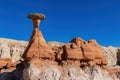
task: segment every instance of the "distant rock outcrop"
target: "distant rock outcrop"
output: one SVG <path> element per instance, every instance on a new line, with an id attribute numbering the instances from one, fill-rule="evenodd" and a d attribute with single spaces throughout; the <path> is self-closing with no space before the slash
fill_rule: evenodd
<path id="1" fill-rule="evenodd" d="M 117 63 L 118 57 L 117 59 L 118 48 L 117 48 L 110 46 L 108 47 L 103 47 L 105 55 L 107 56 L 108 64 L 108 66 L 112 65 L 116 65 Z"/>
<path id="2" fill-rule="evenodd" d="M 13 62 L 15 62 L 21 60 L 22 58 L 23 53 L 26 47 L 28 42 L 24 41 L 11 40 L 11 39 L 0 38 L 0 58 L 11 58 Z"/>

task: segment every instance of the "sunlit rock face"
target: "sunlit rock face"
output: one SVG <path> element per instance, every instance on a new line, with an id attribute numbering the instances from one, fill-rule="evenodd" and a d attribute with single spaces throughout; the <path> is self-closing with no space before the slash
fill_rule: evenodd
<path id="1" fill-rule="evenodd" d="M 53 51 L 55 55 L 53 59 L 49 58 L 46 57 L 46 56 L 39 58 L 41 57 L 32 57 L 28 62 L 27 60 L 26 66 L 23 72 L 23 76 L 24 80 L 40 80 L 38 79 L 47 80 L 82 80 L 97 80 L 101 79 L 108 80 L 112 80 L 112 79 L 107 71 L 106 67 L 107 63 L 106 57 L 105 55 L 102 47 L 98 45 L 96 41 L 95 40 L 91 40 L 87 42 L 86 43 L 83 39 L 82 42 L 80 38 L 74 38 L 70 43 L 62 45 L 62 46 L 57 47 L 53 47 Z M 43 52 L 38 51 L 41 53 Z M 85 56 L 88 55 L 90 56 Z"/>
<path id="2" fill-rule="evenodd" d="M 14 44 L 13 49 L 17 47 L 20 48 L 17 50 L 22 50 L 22 53 L 20 53 L 21 55 L 19 55 L 15 53 L 14 52 L 13 56 L 18 55 L 15 58 L 17 59 L 12 58 L 9 53 L 10 53 L 9 48 L 7 47 L 8 52 L 2 51 L 4 52 L 3 54 L 8 56 L 5 57 L 1 56 L 0 61 L 0 68 L 2 68 L 1 71 L 0 78 L 0 80 L 5 80 L 6 77 L 6 79 L 7 80 L 8 80 L 7 76 L 8 77 L 12 76 L 11 73 L 11 71 L 13 71 L 12 73 L 12 74 L 16 75 L 12 78 L 19 80 L 21 77 L 21 80 L 22 80 L 22 70 L 16 70 L 14 69 L 16 69 L 16 64 L 12 62 L 14 61 L 17 62 L 15 61 L 21 60 L 21 56 L 23 54 L 25 47 L 26 49 L 27 43 L 28 42 L 22 41 L 18 41 L 10 39 L 2 39 L 4 38 L 0 39 L 0 46 L 3 47 L 7 45 L 11 45 L 11 43 Z M 106 56 L 108 60 L 108 65 L 106 66 L 110 66 L 107 68 L 113 69 L 109 72 L 114 73 L 115 73 L 115 70 L 118 69 L 116 70 L 120 69 L 120 67 L 119 66 L 115 66 L 117 62 L 119 62 L 119 49 L 111 46 L 109 47 L 101 47 L 104 49 L 104 53 Z M 93 80 L 93 77 L 95 76 L 90 77 L 91 75 L 95 75 L 93 71 L 92 69 L 97 67 L 92 67 L 80 68 L 79 66 L 76 68 L 76 66 L 73 67 L 73 68 L 75 67 L 75 69 L 72 69 L 75 71 L 71 71 L 72 73 L 77 74 L 81 71 L 81 76 L 79 75 L 81 78 L 82 79 L 83 77 L 83 80 L 89 80 L 89 79 Z M 48 45 L 52 47 L 54 52 L 61 53 L 63 52 L 62 46 L 64 46 L 68 44 L 52 41 L 54 42 L 48 42 Z M 46 68 L 46 74 L 49 75 L 51 74 L 47 74 L 47 72 L 50 66 L 50 68 L 51 68 L 54 69 L 54 68 L 56 69 L 52 71 L 54 72 L 56 72 L 56 78 L 64 79 L 62 75 L 61 74 L 61 70 L 60 66 L 58 69 L 58 64 L 61 65 L 58 62 L 55 62 L 54 65 L 49 64 L 51 65 L 48 67 L 44 67 Z M 110 77 L 108 73 L 108 72 L 105 71 L 98 67 L 97 68 L 99 72 L 100 75 L 101 73 L 101 76 L 96 75 L 98 77 L 108 78 L 108 77 L 104 77 L 104 76 L 105 74 L 109 76 L 110 79 L 111 75 Z M 24 70 L 24 72 L 25 72 L 23 76 L 26 78 L 29 78 L 29 76 L 33 76 L 28 74 L 31 69 L 30 69 L 33 66 L 29 66 L 31 67 L 28 69 L 27 66 Z M 112 76 L 112 77 L 116 79 L 117 77 L 120 78 L 120 74 L 118 73 L 116 73 L 117 74 Z M 45 74 L 45 71 L 43 71 L 43 68 L 37 68 L 40 69 L 35 72 L 35 73 L 40 70 L 42 70 Z M 62 61 L 61 64 L 62 65 L 64 65 L 67 63 L 64 61 Z M 60 56 L 60 54 L 56 56 L 59 56 L 55 58 L 58 60 Z M 3 65 L 4 67 L 5 65 L 8 69 L 3 68 Z M 64 71 L 62 72 L 65 72 L 66 67 L 64 67 Z M 74 44 L 71 46 L 77 47 Z M 49 59 L 46 64 L 45 65 L 49 63 Z M 66 71 L 66 73 L 68 76 L 67 72 L 68 73 L 70 72 Z M 49 71 L 49 72 L 53 70 L 50 69 Z M 31 63 L 31 65 L 35 65 L 32 63 Z M 69 70 L 72 70 L 71 67 L 70 68 Z M 37 69 L 35 66 L 35 70 Z M 67 66 L 67 70 L 68 70 L 69 66 L 68 68 Z M 96 79 L 98 78 L 95 79 L 97 80 L 100 78 Z M 10 63 L 9 64 L 9 65 L 6 64 Z M 77 71 L 77 73 L 74 72 Z M 67 79 L 66 76 L 65 79 Z M 9 79 L 9 80 L 13 80 L 11 79 Z M 71 64 L 69 65 L 70 66 L 71 66 Z M 76 69 L 78 69 L 77 70 L 74 70 Z M 85 71 L 87 70 L 88 72 Z M 67 78 L 70 79 L 72 78 Z M 16 51 L 15 49 L 14 51 Z M 114 66 L 112 66 L 113 64 Z M 78 70 L 79 69 L 80 71 L 79 71 Z M 96 70 L 95 68 L 94 70 Z M 13 70 L 15 70 L 14 72 Z M 27 74 L 26 72 L 27 70 Z M 104 75 L 102 75 L 103 73 Z M 38 78 L 40 78 L 39 76 Z M 79 80 L 79 78 L 77 79 Z M 53 78 L 52 80 L 54 80 Z M 79 64 L 79 61 L 78 62 Z M 74 65 L 74 62 L 73 63 Z M 75 78 L 75 75 L 74 76 Z M 84 77 L 85 76 L 87 77 Z"/>
<path id="3" fill-rule="evenodd" d="M 105 78 L 107 80 L 111 79 L 111 76 L 109 76 L 108 72 L 104 70 L 99 67 L 95 66 L 93 67 L 87 66 L 89 67 L 80 68 L 78 64 L 79 63 L 80 64 L 78 60 L 78 63 L 76 62 L 72 62 L 71 60 L 71 63 L 67 61 L 68 62 L 63 61 L 58 63 L 59 62 L 54 62 L 54 66 L 53 63 L 53 61 L 47 60 L 42 60 L 44 61 L 40 63 L 39 60 L 35 60 L 37 63 L 36 64 L 41 64 L 45 67 L 39 68 L 41 67 L 37 68 L 35 66 L 35 63 L 31 62 L 30 66 L 29 64 L 26 65 L 29 65 L 29 69 L 27 66 L 24 70 L 24 74 L 23 76 L 24 76 L 26 80 L 32 78 L 34 80 L 33 78 L 36 78 L 34 77 L 37 73 L 39 77 L 37 78 L 43 78 L 38 74 L 42 75 L 40 74 L 45 74 L 43 80 L 46 79 L 46 80 L 50 78 L 47 76 L 46 78 L 46 75 L 48 75 L 52 77 L 49 79 L 53 78 L 52 80 L 58 79 L 59 80 L 61 79 L 65 80 L 69 79 L 78 80 L 82 80 L 80 79 L 85 80 L 100 80 L 98 79 L 103 80 L 100 78 Z M 14 67 L 10 68 L 6 70 L 7 69 L 2 69 L 1 72 L 0 76 L 0 80 L 8 80 L 8 78 L 9 77 L 11 76 L 12 78 L 18 80 L 22 80 L 22 74 L 21 75 L 22 70 L 20 68 L 20 70 L 15 70 L 15 69 L 15 67 L 13 68 Z M 112 55 L 117 55 L 118 48 L 112 47 L 112 49 L 108 47 L 103 47 L 103 49 L 107 49 L 105 54 L 107 57 L 108 61 L 108 65 L 109 65 L 111 69 L 119 69 L 119 66 L 112 66 L 113 64 L 115 65 L 117 60 L 117 56 L 113 56 L 112 58 Z M 65 43 L 55 42 L 51 42 L 49 43 L 48 41 L 49 46 L 53 47 L 53 51 L 56 52 L 60 52 L 58 53 L 62 52 L 63 50 L 61 52 L 62 47 L 66 45 Z M 8 63 L 6 62 L 13 61 L 8 58 L 10 57 L 6 58 L 6 60 L 2 59 L 2 61 L 0 63 L 2 63 L 2 65 L 6 65 Z M 16 41 L 17 45 L 21 45 L 21 43 L 25 49 L 26 45 L 27 47 L 27 42 L 24 43 L 24 40 L 22 44 L 21 42 L 22 41 Z M 112 76 L 114 79 L 118 80 L 117 77 L 120 78 L 120 74 L 118 72 L 117 74 Z M 9 44 L 9 39 L 5 39 L 6 43 L 7 42 L 6 44 Z M 14 74 L 15 75 L 13 78 L 11 74 L 11 70 L 13 75 Z M 114 59 L 116 60 L 112 62 L 113 63 L 109 63 L 113 60 L 111 59 L 115 60 Z M 72 77 L 69 77 L 70 75 L 69 76 L 70 71 Z M 64 77 L 64 74 L 66 73 L 67 77 Z M 60 69 L 60 65 L 62 65 L 61 67 L 65 67 Z M 1 45 L 4 44 L 2 41 Z M 17 57 L 18 59 L 16 60 L 19 60 L 19 57 Z M 56 76 L 54 76 L 50 75 L 52 74 Z M 73 64 L 76 64 L 77 63 L 77 66 Z M 78 74 L 79 76 L 79 77 L 77 76 Z M 13 41 L 15 40 L 10 40 Z M 48 65 L 47 67 L 45 66 Z M 66 67 L 64 66 L 67 65 Z M 114 72 L 116 71 L 111 71 Z M 3 73 L 6 72 L 8 73 Z M 97 74 L 99 73 L 100 75 Z M 10 80 L 11 80 L 13 79 L 9 79 Z M 21 48 L 20 46 L 19 48 Z M 16 71 L 13 71 L 13 70 L 14 70 Z M 40 69 L 40 73 L 39 71 Z M 44 69 L 45 71 L 43 71 Z M 64 71 L 65 73 L 63 73 Z M 3 64 L 4 63 L 6 64 Z M 74 65 L 71 65 L 72 64 Z M 45 69 L 46 67 L 46 70 Z M 48 73 L 49 72 L 51 73 Z M 30 77 L 31 76 L 33 77 Z"/>
<path id="4" fill-rule="evenodd" d="M 108 47 L 103 47 L 105 55 L 107 56 L 108 64 L 108 66 L 112 65 L 116 65 L 118 60 L 117 56 L 118 52 L 118 48 L 117 48 L 110 46 Z"/>
<path id="5" fill-rule="evenodd" d="M 11 60 L 15 62 L 23 59 L 22 58 L 21 56 L 22 56 L 24 51 L 27 46 L 28 42 L 24 41 L 15 40 L 11 39 L 4 38 L 0 38 L 0 58 L 9 58 L 13 59 Z M 119 58 L 119 56 L 117 59 L 117 57 L 119 54 L 119 48 L 113 47 L 111 46 L 107 47 L 103 47 L 102 45 L 103 50 L 104 48 L 104 53 L 107 57 L 108 63 L 108 65 L 116 65 Z M 60 47 L 66 44 L 64 43 L 53 41 L 49 42 L 47 44 L 52 47 Z"/>
<path id="6" fill-rule="evenodd" d="M 34 28 L 33 32 L 28 45 L 23 54 L 24 63 L 25 67 L 23 71 L 23 79 L 26 80 L 112 80 L 112 77 L 110 77 L 107 67 L 108 62 L 106 56 L 102 47 L 94 40 L 84 41 L 83 39 L 79 38 L 75 38 L 70 41 L 70 43 L 66 44 L 61 45 L 63 46 L 50 46 L 46 43 L 44 38 L 42 34 L 38 28 L 39 24 L 39 22 L 43 19 L 39 18 L 40 16 L 44 17 L 43 15 L 35 14 L 29 14 L 30 18 L 33 20 Z"/>
<path id="7" fill-rule="evenodd" d="M 73 38 L 69 43 L 65 44 L 66 43 L 52 42 L 46 43 L 46 42 L 41 32 L 38 27 L 39 27 L 40 23 L 45 17 L 43 14 L 37 14 L 39 13 L 35 14 L 32 14 L 28 15 L 28 18 L 31 18 L 33 22 L 34 28 L 32 35 L 30 39 L 29 43 L 23 41 L 19 41 L 2 39 L 0 41 L 0 80 L 120 80 L 120 70 L 119 61 L 120 63 L 119 54 L 119 49 L 111 47 L 102 47 L 94 40 L 84 41 L 83 39 L 79 38 Z"/>
<path id="8" fill-rule="evenodd" d="M 14 80 L 18 79 L 15 77 L 17 73 L 17 77 L 20 73 L 22 74 L 20 70 L 19 69 L 19 73 L 18 70 L 16 70 L 16 65 L 20 63 L 20 60 L 23 60 L 22 57 L 24 51 L 26 47 L 27 43 L 26 41 L 19 41 L 10 39 L 0 38 L 0 80 Z"/>
<path id="9" fill-rule="evenodd" d="M 71 63 L 68 62 L 66 65 L 66 63 L 64 64 L 58 65 L 56 62 L 44 60 L 42 61 L 43 60 L 39 61 L 41 60 L 36 60 L 32 62 L 31 61 L 29 67 L 26 67 L 24 70 L 23 74 L 24 80 L 113 80 L 110 76 L 108 72 L 102 69 L 98 66 L 87 66 L 82 68 L 77 64 L 73 62 Z"/>
<path id="10" fill-rule="evenodd" d="M 13 62 L 14 62 L 18 61 L 22 59 L 22 57 L 21 57 L 27 45 L 27 42 L 23 41 L 19 41 L 10 39 L 0 38 L 0 58 L 11 58 Z"/>

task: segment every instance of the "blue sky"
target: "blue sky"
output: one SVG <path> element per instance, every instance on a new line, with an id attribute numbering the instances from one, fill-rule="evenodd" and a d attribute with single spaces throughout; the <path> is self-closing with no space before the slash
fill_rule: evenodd
<path id="1" fill-rule="evenodd" d="M 20 40 L 24 40 L 28 41 L 32 33 L 33 28 L 32 21 L 26 18 L 29 13 L 42 13 L 46 15 L 46 18 L 41 23 L 40 29 L 42 32 L 47 42 L 48 41 L 57 41 L 66 43 L 70 41 L 72 38 L 76 37 L 80 37 L 84 39 L 84 40 L 95 39 L 96 39 L 98 43 L 104 46 L 110 46 L 108 45 L 116 46 L 120 47 L 120 0 L 0 0 L 0 37 L 6 38 L 10 38 Z"/>

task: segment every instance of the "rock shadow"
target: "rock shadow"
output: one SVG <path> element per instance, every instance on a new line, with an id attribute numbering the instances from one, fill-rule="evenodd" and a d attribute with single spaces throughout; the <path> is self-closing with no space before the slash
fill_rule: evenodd
<path id="1" fill-rule="evenodd" d="M 120 66 L 120 49 L 118 49 L 117 56 L 117 63 L 116 64 Z"/>

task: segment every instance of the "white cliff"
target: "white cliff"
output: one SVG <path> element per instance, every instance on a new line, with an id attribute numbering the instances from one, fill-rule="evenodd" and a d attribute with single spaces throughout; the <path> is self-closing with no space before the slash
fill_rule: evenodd
<path id="1" fill-rule="evenodd" d="M 0 38 L 0 58 L 12 58 L 13 62 L 20 60 L 25 48 L 26 48 L 26 46 L 28 42 L 24 41 L 13 40 L 11 39 Z"/>

